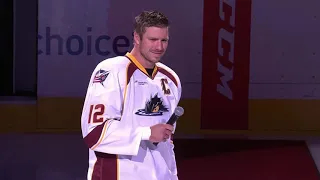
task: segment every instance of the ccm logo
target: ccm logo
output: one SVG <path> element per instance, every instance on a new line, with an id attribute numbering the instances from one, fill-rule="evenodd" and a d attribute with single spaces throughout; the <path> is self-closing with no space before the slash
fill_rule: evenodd
<path id="1" fill-rule="evenodd" d="M 231 100 L 233 100 L 233 93 L 228 83 L 229 82 L 233 80 L 234 76 L 233 72 L 234 62 L 234 43 L 235 15 L 235 10 L 236 0 L 220 0 L 219 5 L 219 15 L 220 19 L 225 22 L 219 23 L 220 24 L 228 24 L 228 27 L 222 27 L 219 29 L 218 36 L 218 49 L 219 57 L 217 61 L 218 63 L 217 69 L 222 75 L 221 79 L 220 77 L 221 84 L 217 84 L 217 91 L 224 96 Z M 222 59 L 229 61 L 227 64 L 232 64 L 232 65 L 231 69 L 225 66 L 226 62 L 222 64 Z M 229 48 L 223 48 L 222 44 L 223 40 L 227 42 Z M 227 7 L 230 13 L 226 13 L 225 9 L 227 9 Z M 230 11 L 231 8 L 231 13 Z"/>

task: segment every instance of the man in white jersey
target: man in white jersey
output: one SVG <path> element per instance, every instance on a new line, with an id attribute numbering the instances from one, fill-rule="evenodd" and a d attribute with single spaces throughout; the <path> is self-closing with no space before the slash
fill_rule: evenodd
<path id="1" fill-rule="evenodd" d="M 175 130 L 177 124 L 171 125 L 165 124 L 173 113 L 179 102 L 181 95 L 181 84 L 178 75 L 171 69 L 165 65 L 159 62 L 166 51 L 168 45 L 169 35 L 168 31 L 169 27 L 169 22 L 165 15 L 156 11 L 144 11 L 135 18 L 134 29 L 134 48 L 124 56 L 119 56 L 107 59 L 97 65 L 92 74 L 88 87 L 83 109 L 81 120 L 82 134 L 85 142 L 89 148 L 89 165 L 87 177 L 88 180 L 178 180 L 174 149 L 174 147 L 171 135 Z"/>

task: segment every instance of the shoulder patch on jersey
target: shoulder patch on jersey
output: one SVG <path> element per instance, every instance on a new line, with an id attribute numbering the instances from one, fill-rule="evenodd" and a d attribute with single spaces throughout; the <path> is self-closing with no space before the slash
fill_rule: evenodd
<path id="1" fill-rule="evenodd" d="M 159 116 L 163 115 L 164 112 L 168 112 L 168 108 L 164 105 L 162 99 L 158 97 L 158 94 L 155 94 L 152 98 L 152 95 L 149 100 L 146 102 L 145 107 L 144 109 L 139 109 L 135 114 L 143 116 Z"/>
<path id="2" fill-rule="evenodd" d="M 103 83 L 106 79 L 109 74 L 109 71 L 103 70 L 102 69 L 98 70 L 95 74 L 95 75 L 93 79 L 93 83 L 99 83 L 103 86 L 104 86 Z"/>

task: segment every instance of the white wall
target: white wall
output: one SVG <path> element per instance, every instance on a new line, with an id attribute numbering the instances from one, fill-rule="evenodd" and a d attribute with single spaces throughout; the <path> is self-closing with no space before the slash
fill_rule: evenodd
<path id="1" fill-rule="evenodd" d="M 320 80 L 320 63 L 319 59 L 320 51 L 320 1 L 316 0 L 300 1 L 302 0 L 280 0 L 282 1 L 272 0 L 265 1 L 259 0 L 252 0 L 252 8 L 251 47 L 250 82 L 250 98 L 288 98 L 292 99 L 309 98 L 320 98 L 320 88 L 319 84 Z"/>
<path id="2" fill-rule="evenodd" d="M 77 97 L 85 95 L 86 90 L 90 75 L 93 69 L 97 63 L 106 58 L 116 55 L 112 47 L 112 41 L 118 36 L 124 36 L 132 43 L 133 18 L 142 10 L 157 9 L 163 11 L 169 18 L 172 24 L 170 34 L 170 45 L 166 56 L 163 62 L 167 64 L 177 71 L 181 79 L 186 86 L 184 96 L 191 97 L 199 97 L 200 93 L 201 69 L 202 24 L 200 22 L 202 18 L 202 5 L 201 1 L 186 1 L 182 4 L 174 1 L 165 0 L 161 1 L 154 1 L 140 0 L 136 1 L 114 0 L 98 0 L 94 1 L 80 0 L 71 0 L 67 1 L 61 0 L 44 0 L 39 2 L 39 35 L 43 38 L 39 40 L 39 49 L 43 53 L 39 54 L 38 75 L 38 96 L 66 96 Z M 90 35 L 93 42 L 91 43 L 92 52 L 91 56 L 85 52 L 78 55 L 72 55 L 67 51 L 66 44 L 67 39 L 73 35 L 79 35 L 83 41 L 85 51 L 87 48 L 87 36 Z M 46 54 L 46 27 L 50 27 L 51 35 L 53 34 L 61 36 L 63 40 L 63 47 L 59 56 L 58 40 L 52 40 L 50 54 Z M 94 42 L 100 35 L 107 35 L 111 37 L 109 41 L 102 40 L 100 46 L 102 50 L 109 50 L 110 54 L 103 56 L 96 52 Z M 79 49 L 76 39 L 72 44 L 71 49 L 75 50 Z M 87 27 L 92 27 L 92 31 L 87 33 Z M 125 43 L 122 39 L 119 43 Z M 121 49 L 124 53 L 126 48 Z"/>
<path id="3" fill-rule="evenodd" d="M 79 97 L 84 96 L 90 75 L 95 65 L 102 60 L 115 55 L 112 49 L 112 42 L 116 36 L 124 35 L 129 40 L 131 45 L 132 22 L 135 15 L 143 9 L 157 9 L 163 11 L 170 19 L 172 23 L 169 49 L 165 57 L 164 62 L 173 68 L 180 75 L 184 88 L 183 97 L 188 98 L 200 98 L 201 81 L 202 51 L 203 1 L 171 1 L 167 0 L 157 1 L 138 0 L 134 1 L 120 0 L 97 0 L 93 1 L 81 0 L 39 0 L 39 33 L 43 38 L 39 40 L 39 49 L 45 52 L 39 55 L 38 74 L 38 96 L 72 96 Z M 250 83 L 249 98 L 320 98 L 320 70 L 319 56 L 320 52 L 320 24 L 319 20 L 320 16 L 320 1 L 314 0 L 305 1 L 297 0 L 270 0 L 266 1 L 260 0 L 252 0 L 251 45 L 250 72 Z M 109 49 L 111 53 L 107 56 L 102 56 L 96 53 L 94 43 L 91 44 L 92 54 L 69 55 L 66 51 L 66 39 L 73 35 L 79 35 L 86 45 L 86 39 L 89 34 L 94 42 L 101 35 L 108 35 L 112 38 L 108 41 L 101 41 L 101 50 Z M 51 33 L 60 35 L 64 41 L 64 46 L 62 50 L 63 55 L 58 55 L 57 41 L 52 41 L 50 55 L 45 55 L 46 43 L 45 39 L 46 33 L 46 27 L 50 27 Z M 71 47 L 77 49 L 76 40 Z M 92 31 L 87 33 L 87 27 L 92 27 Z"/>

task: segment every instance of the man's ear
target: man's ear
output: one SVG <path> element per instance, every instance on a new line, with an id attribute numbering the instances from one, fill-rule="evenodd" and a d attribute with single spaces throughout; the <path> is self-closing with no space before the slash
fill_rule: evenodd
<path id="1" fill-rule="evenodd" d="M 138 33 L 134 32 L 134 40 L 135 44 L 139 45 L 140 43 L 140 39 L 141 41 L 140 35 Z"/>

